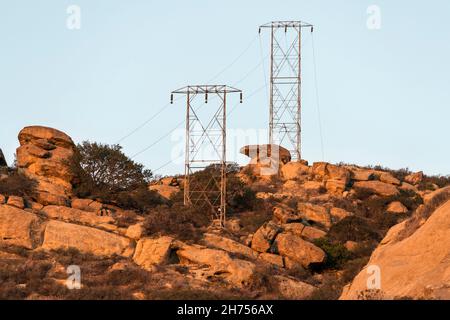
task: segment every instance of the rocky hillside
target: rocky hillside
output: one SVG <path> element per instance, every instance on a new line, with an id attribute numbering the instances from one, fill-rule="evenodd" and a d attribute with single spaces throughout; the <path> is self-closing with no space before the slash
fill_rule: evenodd
<path id="1" fill-rule="evenodd" d="M 141 212 L 97 199 L 77 198 L 73 191 L 72 184 L 74 177 L 68 163 L 76 148 L 70 137 L 57 130 L 44 127 L 27 127 L 20 132 L 17 159 L 18 178 L 11 173 L 4 174 L 0 180 L 0 298 L 57 298 L 170 299 L 174 298 L 329 299 L 358 299 L 365 290 L 365 264 L 378 264 L 382 271 L 382 293 L 385 298 L 443 298 L 448 294 L 449 212 L 449 191 L 443 188 L 449 179 L 402 171 L 320 162 L 310 165 L 305 161 L 291 162 L 288 154 L 277 160 L 269 153 L 265 159 L 258 152 L 248 165 L 232 176 L 247 187 L 245 205 L 230 211 L 225 230 L 213 224 L 203 225 L 189 224 L 192 236 L 182 236 L 167 226 L 180 216 L 191 214 L 189 209 L 179 213 L 176 204 L 183 187 L 183 177 L 166 177 L 148 188 L 161 194 L 162 204 Z M 82 273 L 82 289 L 69 291 L 65 285 L 68 265 L 79 265 Z M 12 179 L 30 179 L 26 187 L 31 192 L 23 192 L 24 182 L 13 188 Z M 274 167 L 278 169 L 267 174 L 267 166 Z M 242 148 L 245 154 L 250 155 L 249 148 Z M 351 282 L 342 293 L 343 287 Z"/>

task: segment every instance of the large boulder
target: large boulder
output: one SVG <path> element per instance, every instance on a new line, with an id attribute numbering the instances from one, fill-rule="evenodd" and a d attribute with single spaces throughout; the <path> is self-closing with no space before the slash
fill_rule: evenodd
<path id="1" fill-rule="evenodd" d="M 127 238 L 101 230 L 89 227 L 58 221 L 51 220 L 46 226 L 44 236 L 44 240 L 42 248 L 47 250 L 56 249 L 64 249 L 75 248 L 84 253 L 89 253 L 100 256 L 106 256 L 117 255 L 125 257 L 129 257 L 133 254 L 134 248 L 132 242 Z"/>
<path id="2" fill-rule="evenodd" d="M 134 262 L 144 268 L 151 271 L 155 265 L 159 265 L 163 264 L 168 263 L 171 251 L 171 247 L 174 239 L 167 236 L 162 237 L 153 239 L 149 238 L 145 238 L 138 241 L 135 252 L 133 258 Z"/>
<path id="3" fill-rule="evenodd" d="M 273 209 L 273 216 L 276 221 L 278 221 L 283 224 L 288 223 L 295 222 L 301 220 L 300 216 L 295 210 L 284 204 L 277 204 Z"/>
<path id="4" fill-rule="evenodd" d="M 371 266 L 376 266 L 379 271 L 380 287 L 375 288 L 379 297 L 386 299 L 398 299 L 402 298 L 419 299 L 450 299 L 450 257 L 449 253 L 450 233 L 450 199 L 434 211 L 428 219 L 424 217 L 418 217 L 417 229 L 407 230 L 412 228 L 410 223 L 414 217 L 391 228 L 376 250 L 372 254 L 367 266 L 357 275 L 350 285 L 346 287 L 340 299 L 360 299 L 369 289 L 367 283 L 372 284 L 369 278 L 374 276 Z"/>
<path id="5" fill-rule="evenodd" d="M 307 175 L 309 172 L 310 167 L 302 162 L 290 162 L 281 167 L 281 173 L 282 177 L 286 180 L 293 180 L 299 178 L 300 176 Z"/>
<path id="6" fill-rule="evenodd" d="M 358 181 L 353 184 L 353 188 L 358 190 L 367 190 L 381 196 L 389 197 L 390 196 L 394 196 L 399 194 L 399 191 L 394 185 L 386 183 L 379 181 Z"/>
<path id="7" fill-rule="evenodd" d="M 386 212 L 390 213 L 399 214 L 403 214 L 408 212 L 408 209 L 399 201 L 394 201 L 389 204 L 386 210 Z"/>
<path id="8" fill-rule="evenodd" d="M 331 227 L 332 221 L 330 213 L 328 208 L 322 206 L 309 203 L 298 203 L 298 210 L 302 218 L 306 220 L 327 228 Z"/>
<path id="9" fill-rule="evenodd" d="M 281 167 L 291 161 L 291 156 L 290 151 L 280 146 L 273 144 L 266 144 L 264 145 L 249 145 L 245 146 L 240 149 L 240 153 L 245 155 L 251 158 L 250 164 L 245 168 L 251 170 L 254 174 L 263 177 L 269 177 L 275 175 L 279 175 Z"/>
<path id="10" fill-rule="evenodd" d="M 18 196 L 9 196 L 7 202 L 8 205 L 21 209 L 24 209 L 25 205 L 24 200 L 22 197 Z"/>
<path id="11" fill-rule="evenodd" d="M 89 212 L 77 209 L 60 206 L 51 205 L 49 206 L 45 206 L 42 210 L 43 213 L 50 218 L 64 221 L 69 222 L 83 224 L 96 227 L 102 227 L 106 229 L 112 229 L 112 224 L 114 223 L 114 219 L 110 217 L 106 216 L 99 216 L 92 212 Z"/>
<path id="12" fill-rule="evenodd" d="M 31 249 L 35 246 L 32 235 L 33 228 L 38 224 L 39 220 L 36 215 L 8 205 L 0 205 L 0 242 L 9 245 L 13 245 Z"/>
<path id="13" fill-rule="evenodd" d="M 257 258 L 258 253 L 247 246 L 228 238 L 214 234 L 210 233 L 206 233 L 203 239 L 204 243 L 209 247 L 221 249 L 230 253 L 245 256 L 249 258 Z"/>
<path id="14" fill-rule="evenodd" d="M 267 252 L 270 248 L 275 238 L 280 231 L 281 233 L 281 229 L 278 225 L 271 221 L 269 221 L 262 226 L 257 230 L 253 236 L 251 244 L 252 249 L 258 252 Z"/>
<path id="15" fill-rule="evenodd" d="M 284 298 L 291 300 L 302 300 L 306 299 L 313 293 L 316 288 L 313 286 L 304 282 L 284 276 L 277 275 L 273 276 L 278 288 L 278 290 Z"/>
<path id="16" fill-rule="evenodd" d="M 379 179 L 382 182 L 396 185 L 400 185 L 401 183 L 400 181 L 389 173 L 388 172 L 384 172 L 380 174 Z"/>
<path id="17" fill-rule="evenodd" d="M 406 176 L 404 180 L 408 183 L 414 185 L 418 184 L 423 181 L 424 175 L 422 171 L 414 173 Z"/>
<path id="18" fill-rule="evenodd" d="M 184 265 L 204 265 L 209 267 L 212 276 L 221 277 L 233 285 L 239 287 L 245 286 L 250 284 L 256 269 L 255 264 L 241 259 L 232 259 L 228 253 L 222 250 L 213 249 L 194 246 L 184 245 L 176 252 L 180 260 L 180 263 Z"/>
<path id="19" fill-rule="evenodd" d="M 324 251 L 313 244 L 297 236 L 290 233 L 279 233 L 275 240 L 274 245 L 277 252 L 281 255 L 301 264 L 302 266 L 307 267 L 311 264 L 315 264 L 322 263 L 325 259 L 326 256 Z"/>
<path id="20" fill-rule="evenodd" d="M 103 208 L 103 204 L 97 201 L 89 199 L 82 199 L 76 198 L 71 201 L 71 207 L 77 209 L 90 212 L 99 213 Z"/>
<path id="21" fill-rule="evenodd" d="M 21 146 L 17 149 L 17 164 L 19 171 L 37 182 L 37 201 L 45 205 L 49 204 L 66 205 L 72 192 L 72 187 L 71 183 L 73 176 L 67 162 L 74 153 L 75 146 L 71 138 L 64 133 L 58 130 L 46 127 L 38 126 L 30 126 L 21 130 L 18 137 Z"/>

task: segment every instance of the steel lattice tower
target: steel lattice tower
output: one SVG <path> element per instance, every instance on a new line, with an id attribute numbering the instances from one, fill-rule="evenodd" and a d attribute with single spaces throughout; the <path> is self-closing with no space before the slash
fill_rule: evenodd
<path id="1" fill-rule="evenodd" d="M 261 29 L 268 28 L 271 30 L 270 96 L 269 143 L 279 145 L 286 148 L 290 151 L 293 160 L 301 160 L 301 50 L 302 28 L 310 28 L 313 32 L 313 25 L 299 21 L 275 21 L 260 26 L 259 31 L 261 34 Z"/>
<path id="2" fill-rule="evenodd" d="M 195 85 L 181 88 L 172 92 L 171 102 L 173 102 L 173 94 L 186 94 L 186 130 L 185 163 L 184 205 L 197 207 L 202 210 L 211 211 L 219 220 L 222 227 L 226 217 L 226 187 L 227 173 L 226 150 L 226 119 L 227 93 L 240 93 L 240 100 L 242 104 L 242 91 L 238 89 L 224 85 Z M 209 109 L 210 113 L 208 117 L 200 114 L 202 105 L 198 105 L 199 101 L 203 104 L 208 103 L 208 96 L 212 96 L 210 101 L 218 99 L 216 111 Z M 202 170 L 204 175 L 202 180 L 196 178 L 195 173 Z M 200 93 L 204 97 L 204 101 L 197 98 Z"/>

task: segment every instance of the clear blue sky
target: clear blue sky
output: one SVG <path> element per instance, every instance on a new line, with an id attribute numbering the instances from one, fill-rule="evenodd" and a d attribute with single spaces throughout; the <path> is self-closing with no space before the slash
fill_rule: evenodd
<path id="1" fill-rule="evenodd" d="M 22 127 L 29 125 L 46 125 L 66 131 L 77 143 L 86 139 L 113 144 L 141 124 L 169 101 L 170 91 L 187 84 L 204 83 L 217 74 L 248 48 L 239 60 L 216 79 L 216 83 L 236 84 L 248 94 L 264 85 L 263 67 L 255 68 L 261 61 L 261 48 L 257 34 L 259 25 L 274 20 L 302 20 L 315 24 L 314 38 L 316 54 L 325 157 L 325 161 L 364 164 L 379 164 L 394 168 L 407 167 L 433 174 L 450 174 L 450 89 L 449 1 L 364 0 L 220 1 L 192 0 L 172 1 L 116 0 L 9 0 L 0 0 L 0 146 L 11 163 L 17 145 L 17 134 Z M 321 160 L 320 136 L 313 84 L 311 37 L 305 34 L 304 62 L 303 156 L 311 162 Z M 183 103 L 177 101 L 144 127 L 121 142 L 127 154 L 132 155 L 151 144 L 184 118 Z M 267 93 L 264 88 L 236 108 L 228 120 L 228 129 L 266 129 L 268 125 L 268 106 Z M 169 137 L 135 158 L 151 169 L 155 169 L 169 161 L 175 143 Z M 81 7 L 81 30 L 66 29 L 67 7 L 73 4 Z M 366 25 L 368 5 L 377 4 L 381 10 L 381 30 L 369 30 Z M 182 172 L 182 164 L 165 166 L 161 173 Z M 263 56 L 268 54 L 267 34 L 261 38 Z"/>

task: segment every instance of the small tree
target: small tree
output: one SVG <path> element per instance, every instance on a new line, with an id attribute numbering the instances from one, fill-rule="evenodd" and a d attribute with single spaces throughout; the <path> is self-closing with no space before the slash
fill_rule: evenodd
<path id="1" fill-rule="evenodd" d="M 75 177 L 73 182 L 75 194 L 80 197 L 96 197 L 108 202 L 114 202 L 125 207 L 143 210 L 152 205 L 161 202 L 156 193 L 148 190 L 148 184 L 153 175 L 150 170 L 144 169 L 143 165 L 135 162 L 124 154 L 121 146 L 102 144 L 94 142 L 85 141 L 78 145 L 75 153 L 70 162 L 70 166 Z"/>

